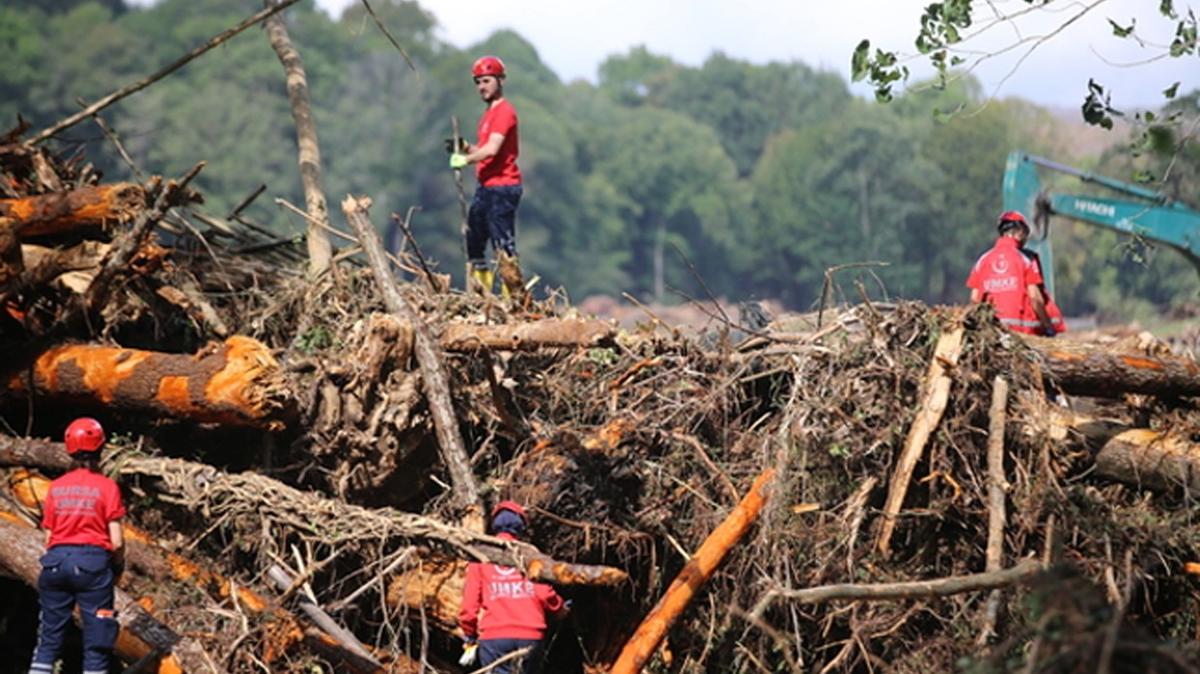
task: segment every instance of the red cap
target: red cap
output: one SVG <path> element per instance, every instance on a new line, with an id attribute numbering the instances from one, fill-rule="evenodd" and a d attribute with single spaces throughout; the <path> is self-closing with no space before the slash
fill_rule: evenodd
<path id="1" fill-rule="evenodd" d="M 505 77 L 506 73 L 504 63 L 497 57 L 488 55 L 479 58 L 475 62 L 472 68 L 473 77 L 476 78 L 489 75 L 501 78 Z"/>
<path id="2" fill-rule="evenodd" d="M 80 452 L 91 452 L 99 450 L 105 443 L 106 439 L 103 428 L 97 420 L 87 417 L 83 417 L 75 420 L 67 427 L 64 438 L 67 452 L 70 456 Z"/>
<path id="3" fill-rule="evenodd" d="M 493 519 L 501 512 L 506 510 L 517 514 L 526 525 L 528 525 L 528 518 L 525 509 L 519 504 L 510 500 L 506 500 L 500 502 L 495 505 L 491 513 L 491 519 Z"/>

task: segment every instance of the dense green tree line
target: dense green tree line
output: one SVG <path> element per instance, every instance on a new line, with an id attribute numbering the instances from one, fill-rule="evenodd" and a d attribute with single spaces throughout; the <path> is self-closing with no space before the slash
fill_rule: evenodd
<path id="1" fill-rule="evenodd" d="M 828 268 L 856 263 L 881 263 L 845 269 L 833 276 L 847 295 L 909 297 L 935 302 L 965 302 L 964 278 L 977 255 L 991 243 L 1006 153 L 1017 147 L 1048 156 L 1077 155 L 1051 114 L 1019 99 L 979 104 L 983 95 L 969 77 L 880 106 L 851 95 L 841 77 L 797 63 L 751 64 L 717 53 L 696 68 L 638 48 L 609 58 L 600 68 L 598 85 L 560 81 L 522 36 L 503 30 L 464 51 L 437 39 L 435 18 L 413 1 L 377 0 L 372 6 L 415 63 L 412 69 L 357 4 L 332 19 L 306 1 L 286 12 L 290 33 L 306 64 L 331 204 L 348 193 L 371 195 L 381 228 L 388 213 L 419 205 L 413 229 L 425 252 L 456 274 L 461 267 L 457 194 L 441 148 L 455 114 L 470 134 L 481 109 L 468 73 L 476 54 L 500 54 L 511 72 L 505 90 L 520 114 L 525 195 L 519 219 L 522 265 L 552 285 L 564 285 L 573 297 L 630 291 L 644 298 L 702 296 L 684 255 L 715 293 L 731 298 L 776 297 L 797 309 L 819 300 Z M 156 85 L 104 112 L 141 168 L 176 175 L 201 158 L 210 163 L 198 181 L 211 211 L 221 214 L 263 182 L 269 193 L 302 205 L 292 122 L 280 65 L 261 31 L 250 30 Z M 119 0 L 8 2 L 0 9 L 0 45 L 9 57 L 0 74 L 0 126 L 13 126 L 19 113 L 40 127 L 79 109 L 77 99 L 91 100 L 147 74 L 261 7 L 252 0 L 164 0 L 149 8 L 130 8 Z M 1057 238 L 1061 302 L 1072 315 L 1120 306 L 1140 310 L 1196 300 L 1197 275 L 1171 250 L 1146 254 L 1109 234 L 1066 228 Z M 65 154 L 82 151 L 112 179 L 131 173 L 96 127 L 79 124 L 54 145 Z M 1124 178 L 1137 169 L 1165 170 L 1170 142 L 1131 161 L 1127 152 L 1084 158 L 1089 167 Z M 1200 157 L 1192 144 L 1173 162 L 1167 185 L 1186 201 L 1200 196 Z M 304 224 L 262 197 L 249 214 L 282 234 L 302 233 Z M 967 112 L 944 117 L 929 112 L 966 107 Z M 1195 93 L 1173 104 L 1197 106 Z"/>

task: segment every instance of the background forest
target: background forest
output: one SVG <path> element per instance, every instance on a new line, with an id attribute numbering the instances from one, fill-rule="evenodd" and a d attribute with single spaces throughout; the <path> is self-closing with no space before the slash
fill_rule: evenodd
<path id="1" fill-rule="evenodd" d="M 677 249 L 693 263 L 713 293 L 734 300 L 772 297 L 797 310 L 818 302 L 826 268 L 856 262 L 885 262 L 887 266 L 845 271 L 838 279 L 851 292 L 856 273 L 872 297 L 908 297 L 935 303 L 963 303 L 968 268 L 992 240 L 1006 154 L 1017 148 L 1129 181 L 1138 168 L 1163 176 L 1174 142 L 1131 156 L 1135 133 L 1125 126 L 1109 133 L 1082 125 L 1076 111 L 1050 111 L 1016 98 L 984 102 L 980 87 L 967 76 L 940 90 L 919 86 L 887 106 L 853 96 L 841 76 L 797 63 L 750 64 L 715 53 L 698 69 L 640 49 L 612 56 L 600 67 L 598 83 L 560 81 L 522 36 L 504 30 L 462 51 L 435 38 L 435 18 L 415 2 L 376 0 L 371 5 L 416 64 L 413 71 L 358 4 L 334 19 L 305 2 L 285 13 L 293 41 L 305 60 L 331 206 L 348 193 L 371 195 L 376 223 L 418 205 L 412 228 L 425 253 L 458 277 L 461 267 L 457 195 L 442 146 L 454 114 L 472 131 L 481 107 L 468 73 L 476 54 L 499 54 L 510 69 L 505 92 L 520 114 L 525 195 L 519 218 L 522 265 L 550 286 L 564 286 L 572 298 L 629 291 L 642 299 L 671 302 L 704 295 Z M 294 132 L 282 69 L 261 30 L 252 30 L 103 113 L 142 170 L 176 176 L 201 158 L 210 162 L 197 181 L 213 213 L 223 214 L 263 183 L 268 191 L 246 214 L 282 235 L 303 235 L 301 219 L 273 205 L 274 196 L 302 205 Z M 130 8 L 120 0 L 6 0 L 0 8 L 0 48 L 8 55 L 0 76 L 0 127 L 15 127 L 19 113 L 41 128 L 124 84 L 141 78 L 262 7 L 251 0 L 163 0 L 149 8 Z M 1070 315 L 1126 322 L 1197 305 L 1200 277 L 1180 255 L 1080 225 L 1056 224 L 1058 301 Z M 95 125 L 81 124 L 64 133 L 55 148 L 65 156 L 82 153 L 114 181 L 132 174 Z M 1200 149 L 1191 141 L 1176 159 L 1164 189 L 1194 206 L 1200 198 Z M 1200 90 L 1181 93 L 1170 105 L 1196 117 Z"/>

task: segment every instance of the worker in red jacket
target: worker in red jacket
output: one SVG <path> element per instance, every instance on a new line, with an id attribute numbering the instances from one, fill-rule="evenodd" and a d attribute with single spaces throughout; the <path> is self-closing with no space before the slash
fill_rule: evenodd
<path id="1" fill-rule="evenodd" d="M 83 674 L 107 674 L 112 650 L 119 628 L 114 606 L 114 584 L 124 569 L 122 522 L 125 512 L 118 485 L 99 471 L 100 451 L 106 441 L 104 430 L 94 418 L 78 418 L 65 431 L 65 447 L 73 462 L 71 470 L 51 483 L 43 509 L 42 525 L 46 530 L 46 552 L 41 559 L 42 570 L 38 579 L 41 613 L 37 647 L 29 670 L 31 674 L 51 674 L 62 649 L 64 633 L 77 604 L 82 624 L 83 648 Z"/>
<path id="2" fill-rule="evenodd" d="M 525 656 L 504 662 L 490 670 L 495 674 L 538 674 L 541 662 L 541 645 L 547 629 L 547 614 L 563 619 L 570 608 L 551 586 L 527 579 L 519 569 L 488 563 L 471 563 L 468 567 L 459 621 L 464 637 L 464 652 L 459 664 L 470 667 L 478 657 L 479 665 L 484 668 L 512 652 L 525 648 L 531 649 Z M 492 510 L 491 529 L 493 535 L 506 540 L 518 540 L 524 537 L 527 527 L 527 516 L 521 505 L 511 501 L 502 501 Z"/>
<path id="3" fill-rule="evenodd" d="M 1056 317 L 1051 316 L 1047 307 L 1053 305 L 1047 296 L 1038 258 L 1022 248 L 1030 233 L 1030 227 L 1021 213 L 1007 210 L 999 218 L 997 225 L 999 236 L 993 248 L 982 255 L 975 264 L 967 281 L 973 303 L 988 301 L 994 306 L 996 314 L 1002 324 L 1016 332 L 1052 337 L 1065 329 L 1060 312 L 1054 307 Z"/>

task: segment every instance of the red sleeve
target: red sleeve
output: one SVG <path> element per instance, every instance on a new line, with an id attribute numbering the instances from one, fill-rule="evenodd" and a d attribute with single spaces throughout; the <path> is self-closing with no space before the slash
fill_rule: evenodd
<path id="1" fill-rule="evenodd" d="M 52 493 L 48 491 L 46 499 L 42 506 L 43 508 L 43 514 L 41 523 L 43 528 L 47 530 L 52 530 L 54 524 L 55 514 L 54 501 L 50 494 Z M 52 484 L 51 489 L 54 488 Z"/>
<path id="2" fill-rule="evenodd" d="M 479 611 L 482 605 L 482 588 L 481 565 L 477 563 L 469 563 L 467 570 L 459 618 L 459 625 L 465 637 L 473 639 L 478 636 L 478 627 Z"/>
<path id="3" fill-rule="evenodd" d="M 1040 271 L 1040 265 L 1039 261 L 1035 259 L 1030 259 L 1025 270 L 1025 286 L 1036 285 L 1040 286 L 1045 282 Z"/>
<path id="4" fill-rule="evenodd" d="M 554 615 L 560 614 L 564 608 L 564 601 L 550 585 L 542 583 L 534 583 L 535 593 L 538 600 L 545 612 Z"/>
<path id="5" fill-rule="evenodd" d="M 106 523 L 117 520 L 125 516 L 126 512 L 120 490 L 116 483 L 110 480 L 107 486 L 103 513 Z"/>
<path id="6" fill-rule="evenodd" d="M 501 105 L 495 111 L 495 116 L 493 117 L 490 129 L 490 133 L 499 133 L 506 137 L 510 136 L 517 125 L 517 120 L 515 112 L 511 105 Z M 488 139 L 483 139 L 485 143 Z"/>
<path id="7" fill-rule="evenodd" d="M 972 289 L 981 290 L 981 284 L 978 277 L 977 268 L 972 268 L 970 273 L 966 282 L 966 286 Z"/>

